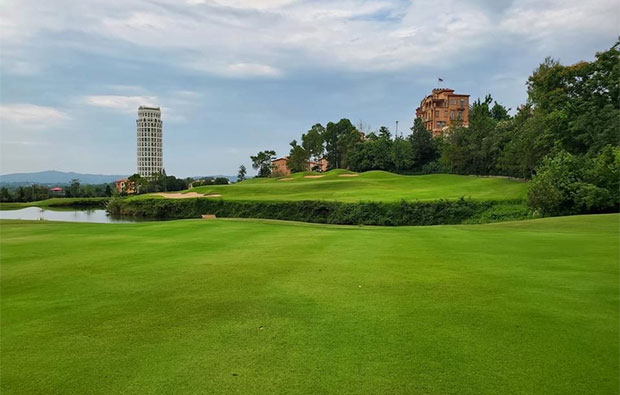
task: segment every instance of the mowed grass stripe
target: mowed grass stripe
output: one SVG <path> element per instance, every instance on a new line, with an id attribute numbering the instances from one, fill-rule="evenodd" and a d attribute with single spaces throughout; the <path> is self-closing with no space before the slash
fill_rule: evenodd
<path id="1" fill-rule="evenodd" d="M 3 393 L 493 393 L 618 393 L 618 239 L 619 215 L 598 215 L 547 219 L 487 225 L 383 228 L 312 225 L 270 221 L 228 220 L 204 221 L 195 220 L 129 224 L 87 224 L 1 221 L 1 389 Z"/>

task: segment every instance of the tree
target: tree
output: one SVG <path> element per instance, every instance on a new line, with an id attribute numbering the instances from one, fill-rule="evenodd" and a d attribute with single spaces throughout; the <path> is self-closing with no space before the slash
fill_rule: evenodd
<path id="1" fill-rule="evenodd" d="M 227 185 L 229 182 L 228 178 L 222 177 L 216 177 L 213 182 L 214 185 Z"/>
<path id="2" fill-rule="evenodd" d="M 7 187 L 4 187 L 0 188 L 0 202 L 10 202 L 14 199 L 13 198 L 10 192 Z"/>
<path id="3" fill-rule="evenodd" d="M 258 177 L 270 177 L 272 170 L 272 161 L 275 157 L 276 153 L 272 150 L 266 150 L 260 152 L 255 156 L 251 156 L 252 164 L 253 169 L 258 170 Z"/>
<path id="4" fill-rule="evenodd" d="M 298 145 L 296 140 L 293 140 L 290 144 L 291 148 L 288 159 L 287 165 L 291 172 L 292 173 L 300 172 L 308 170 L 308 164 L 309 156 L 307 152 L 303 147 Z"/>
<path id="5" fill-rule="evenodd" d="M 69 197 L 80 197 L 81 195 L 81 191 L 79 179 L 72 179 L 71 182 L 70 186 L 66 190 L 68 198 Z"/>
<path id="6" fill-rule="evenodd" d="M 306 134 L 302 134 L 302 146 L 308 155 L 312 157 L 316 160 L 320 160 L 323 156 L 325 151 L 325 144 L 324 137 L 325 129 L 320 123 L 316 123 Z"/>
<path id="7" fill-rule="evenodd" d="M 605 145 L 618 145 L 618 120 L 620 116 L 620 83 L 620 40 L 616 42 L 608 51 L 597 53 L 595 62 L 580 62 L 573 65 L 563 66 L 557 61 L 547 57 L 528 79 L 528 102 L 537 114 L 546 120 L 540 133 L 549 135 L 551 140 L 560 142 L 562 148 L 573 154 L 588 154 L 595 157 Z"/>
<path id="8" fill-rule="evenodd" d="M 397 172 L 402 172 L 411 170 L 413 163 L 413 152 L 411 144 L 402 137 L 397 136 L 392 144 L 391 154 L 390 155 L 394 170 Z"/>
<path id="9" fill-rule="evenodd" d="M 385 126 L 381 126 L 377 132 L 378 136 L 380 139 L 391 140 L 391 134 L 389 130 L 390 129 Z"/>
<path id="10" fill-rule="evenodd" d="M 105 188 L 105 196 L 110 197 L 108 196 L 112 196 L 112 190 L 110 186 L 110 184 L 107 184 Z"/>
<path id="11" fill-rule="evenodd" d="M 572 154 L 563 149 L 556 148 L 556 152 L 547 156 L 531 181 L 528 193 L 528 206 L 544 215 L 563 215 L 617 211 L 620 204 L 618 185 L 620 178 L 620 149 L 608 146 L 596 158 L 592 159 Z"/>
<path id="12" fill-rule="evenodd" d="M 503 147 L 499 147 L 496 143 L 501 140 L 496 139 L 495 133 L 498 123 L 489 107 L 493 100 L 491 95 L 487 95 L 483 101 L 479 99 L 474 102 L 470 108 L 469 127 L 461 125 L 451 126 L 447 139 L 447 144 L 444 148 L 441 159 L 448 165 L 452 172 L 460 174 L 494 174 L 497 170 L 497 161 Z M 507 110 L 502 106 L 495 102 L 495 112 L 500 119 Z"/>
<path id="13" fill-rule="evenodd" d="M 247 172 L 246 169 L 246 168 L 243 164 L 241 165 L 240 165 L 237 178 L 237 182 L 245 181 Z"/>
<path id="14" fill-rule="evenodd" d="M 356 144 L 362 141 L 362 135 L 351 123 L 348 119 L 343 118 L 338 123 L 329 122 L 325 130 L 324 136 L 327 160 L 331 169 L 347 167 L 346 166 L 347 155 L 352 151 Z"/>
<path id="15" fill-rule="evenodd" d="M 422 119 L 418 117 L 415 118 L 413 127 L 411 128 L 412 134 L 407 137 L 411 146 L 413 167 L 419 170 L 424 166 L 437 158 L 438 154 L 436 145 L 430 132 L 425 127 Z"/>

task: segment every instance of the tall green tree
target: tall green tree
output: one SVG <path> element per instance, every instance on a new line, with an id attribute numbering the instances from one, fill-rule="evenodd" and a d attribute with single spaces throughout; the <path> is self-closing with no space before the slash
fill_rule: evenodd
<path id="1" fill-rule="evenodd" d="M 331 169 L 340 168 L 345 168 L 348 154 L 352 151 L 356 144 L 362 141 L 362 135 L 352 124 L 348 119 L 343 118 L 338 123 L 329 122 L 326 127 L 324 134 L 324 138 L 326 146 L 326 154 L 329 166 Z"/>
<path id="2" fill-rule="evenodd" d="M 306 150 L 302 146 L 298 145 L 297 141 L 293 140 L 290 144 L 291 148 L 288 159 L 287 164 L 288 168 L 290 169 L 291 173 L 303 172 L 308 170 L 308 166 L 309 156 Z"/>
<path id="3" fill-rule="evenodd" d="M 413 166 L 413 150 L 411 144 L 406 140 L 402 137 L 397 136 L 394 140 L 392 144 L 390 156 L 392 164 L 394 171 L 399 172 L 403 172 L 411 170 Z"/>
<path id="4" fill-rule="evenodd" d="M 246 178 L 247 171 L 245 166 L 243 164 L 241 165 L 240 165 L 237 178 L 237 182 L 240 182 L 245 180 Z"/>
<path id="5" fill-rule="evenodd" d="M 254 156 L 249 156 L 252 161 L 252 165 L 253 169 L 258 170 L 258 177 L 270 177 L 272 170 L 272 162 L 275 158 L 276 153 L 272 150 L 267 150 L 259 152 Z"/>
<path id="6" fill-rule="evenodd" d="M 548 134 L 552 140 L 560 143 L 562 148 L 573 154 L 588 154 L 594 157 L 605 145 L 618 145 L 618 119 L 620 119 L 620 87 L 620 40 L 616 42 L 609 50 L 597 53 L 594 62 L 580 62 L 573 65 L 563 66 L 558 61 L 548 58 L 539 66 L 528 80 L 528 102 L 533 108 L 536 114 L 546 120 L 540 133 Z"/>
<path id="7" fill-rule="evenodd" d="M 68 196 L 71 197 L 80 197 L 81 195 L 81 188 L 80 184 L 79 179 L 72 179 L 70 185 L 67 189 L 66 191 Z"/>
<path id="8" fill-rule="evenodd" d="M 408 137 L 408 139 L 412 149 L 412 166 L 416 169 L 420 170 L 427 164 L 435 160 L 438 156 L 437 145 L 430 132 L 425 127 L 422 119 L 417 116 L 411 129 L 412 133 Z"/>
<path id="9" fill-rule="evenodd" d="M 323 157 L 325 150 L 325 142 L 324 137 L 325 129 L 320 123 L 316 123 L 318 124 L 313 125 L 309 131 L 302 135 L 302 146 L 309 156 L 317 160 L 321 159 Z"/>

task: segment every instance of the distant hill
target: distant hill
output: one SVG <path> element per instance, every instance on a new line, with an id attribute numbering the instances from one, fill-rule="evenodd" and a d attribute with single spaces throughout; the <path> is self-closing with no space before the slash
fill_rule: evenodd
<path id="1" fill-rule="evenodd" d="M 23 173 L 15 173 L 0 175 L 0 184 L 17 186 L 22 185 L 40 184 L 44 185 L 57 184 L 69 184 L 72 179 L 78 179 L 81 184 L 97 184 L 110 183 L 122 178 L 126 178 L 128 175 L 113 175 L 85 174 L 72 172 L 50 171 L 41 171 L 43 172 Z"/>

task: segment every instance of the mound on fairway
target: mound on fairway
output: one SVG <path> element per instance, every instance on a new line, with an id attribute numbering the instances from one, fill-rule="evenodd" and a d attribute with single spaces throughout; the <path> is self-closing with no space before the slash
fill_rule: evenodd
<path id="1" fill-rule="evenodd" d="M 68 394 L 153 393 L 332 393 L 336 394 L 485 393 L 618 393 L 618 272 L 619 215 L 602 215 L 558 218 L 488 225 L 384 228 L 364 228 L 242 220 L 182 221 L 115 225 L 1 221 L 1 307 L 2 319 L 0 389 L 7 394 L 62 393 Z"/>
<path id="2" fill-rule="evenodd" d="M 509 179 L 442 174 L 409 176 L 380 171 L 373 171 L 362 173 L 353 173 L 343 170 L 334 170 L 322 174 L 310 173 L 298 173 L 282 178 L 257 178 L 230 185 L 207 186 L 194 188 L 189 191 L 206 195 L 221 194 L 223 199 L 234 200 L 294 201 L 305 200 L 335 200 L 344 202 L 367 201 L 379 201 L 422 200 L 455 199 L 462 197 L 469 197 L 474 199 L 501 200 L 521 199 L 526 196 L 527 183 Z M 154 195 L 143 195 L 148 198 Z"/>

